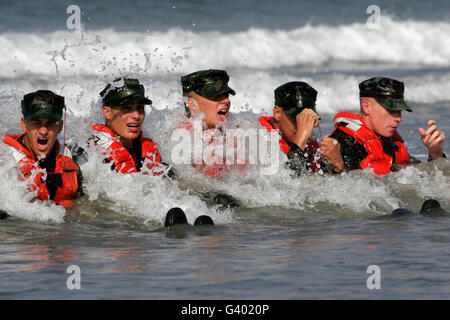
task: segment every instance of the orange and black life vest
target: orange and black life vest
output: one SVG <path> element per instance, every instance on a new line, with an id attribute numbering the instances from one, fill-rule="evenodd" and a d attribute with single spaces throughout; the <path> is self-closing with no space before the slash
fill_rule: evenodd
<path id="1" fill-rule="evenodd" d="M 391 172 L 392 163 L 401 164 L 406 164 L 409 160 L 409 155 L 403 140 L 396 130 L 394 134 L 390 139 L 399 148 L 395 153 L 395 163 L 392 156 L 384 152 L 383 149 L 382 141 L 378 135 L 368 128 L 359 115 L 348 112 L 340 112 L 334 117 L 335 129 L 331 135 L 337 130 L 340 130 L 355 139 L 359 144 L 363 146 L 368 154 L 360 163 L 361 169 L 372 168 L 377 175 L 383 175 Z"/>
<path id="2" fill-rule="evenodd" d="M 113 163 L 117 172 L 124 173 L 134 173 L 139 171 L 137 165 L 136 160 L 130 153 L 114 136 L 113 132 L 108 127 L 101 125 L 93 125 L 94 131 L 97 131 L 95 144 L 101 146 L 107 150 L 107 161 Z M 148 158 L 150 161 L 147 166 L 150 169 L 158 167 L 160 163 L 160 153 L 155 143 L 150 138 L 144 138 L 141 131 L 139 138 L 139 141 L 141 145 L 141 155 L 142 159 Z M 152 172 L 154 175 L 158 174 L 157 170 Z"/>
<path id="3" fill-rule="evenodd" d="M 216 155 L 210 155 L 208 160 L 212 163 L 210 165 L 206 164 L 203 160 L 203 153 L 202 155 L 202 161 L 198 164 L 194 164 L 195 169 L 200 172 L 212 178 L 219 176 L 225 175 L 229 173 L 228 166 L 223 163 L 223 159 L 221 159 Z M 178 126 L 179 128 L 183 128 L 189 131 L 195 130 L 191 122 L 185 121 L 179 121 Z"/>
<path id="4" fill-rule="evenodd" d="M 246 176 L 246 163 L 243 164 L 227 163 L 227 159 L 221 154 L 216 154 L 214 151 L 212 154 L 208 154 L 208 160 L 209 164 L 203 160 L 203 154 L 197 155 L 195 156 L 201 156 L 201 160 L 199 164 L 194 161 L 193 165 L 197 171 L 201 172 L 211 178 L 213 178 L 230 174 L 232 170 L 238 169 L 242 175 Z M 208 143 L 208 145 L 213 146 L 217 143 L 218 146 L 222 145 L 224 149 L 225 148 L 231 148 L 236 150 L 238 144 L 233 141 L 229 143 L 223 141 L 227 141 L 226 140 L 225 136 L 222 136 L 223 140 L 218 142 L 212 139 L 208 141 L 202 141 Z M 190 132 L 194 130 L 194 126 L 191 122 L 183 120 L 178 121 L 178 127 L 185 129 Z M 206 140 L 209 138 L 204 138 Z"/>
<path id="5" fill-rule="evenodd" d="M 313 155 L 309 161 L 311 165 L 311 171 L 315 173 L 315 172 L 319 172 L 321 165 L 322 160 L 318 156 L 317 159 Z M 316 154 L 319 148 L 319 143 L 315 140 L 310 138 L 307 142 L 306 147 L 311 153 L 312 155 Z M 270 132 L 276 129 L 271 125 L 269 121 L 273 119 L 273 116 L 271 117 L 262 116 L 258 119 L 262 126 L 264 126 Z M 282 138 L 280 138 L 279 142 L 281 150 L 286 154 L 291 150 L 291 146 Z"/>
<path id="6" fill-rule="evenodd" d="M 60 145 L 57 140 L 50 154 L 54 156 L 55 168 L 53 172 L 47 172 L 47 180 L 43 180 L 44 172 L 39 172 L 34 176 L 34 180 L 29 186 L 31 191 L 38 191 L 37 199 L 44 201 L 51 199 L 57 204 L 66 207 L 70 207 L 79 187 L 79 183 L 77 175 L 80 169 L 70 157 L 59 154 Z M 36 169 L 42 169 L 31 153 L 20 141 L 24 135 L 19 134 L 15 135 L 6 135 L 2 141 L 11 147 L 15 159 L 20 169 L 22 176 L 26 179 L 30 178 Z M 51 179 L 57 183 L 47 184 Z"/>

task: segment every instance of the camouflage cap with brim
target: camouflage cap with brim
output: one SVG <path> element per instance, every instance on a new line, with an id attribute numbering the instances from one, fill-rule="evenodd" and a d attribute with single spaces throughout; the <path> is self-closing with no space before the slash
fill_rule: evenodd
<path id="1" fill-rule="evenodd" d="M 38 90 L 38 91 L 26 94 L 21 102 L 21 109 L 25 120 L 27 121 L 36 118 L 47 118 L 58 121 L 62 119 L 63 111 L 65 104 L 64 97 L 58 95 L 49 90 Z"/>
<path id="2" fill-rule="evenodd" d="M 315 111 L 315 106 L 317 95 L 317 91 L 305 82 L 293 81 L 282 85 L 274 90 L 275 100 L 275 105 L 276 105 L 282 108 L 284 113 L 290 117 L 294 118 L 301 112 L 305 109 L 309 108 Z"/>
<path id="3" fill-rule="evenodd" d="M 136 102 L 142 104 L 146 104 L 151 105 L 152 101 L 145 96 L 145 90 L 144 88 L 137 79 L 119 78 L 112 81 L 114 82 L 108 84 L 100 93 L 102 100 L 104 106 L 122 106 L 130 104 Z"/>
<path id="4" fill-rule="evenodd" d="M 405 110 L 409 112 L 413 112 L 412 111 L 403 99 L 395 99 L 385 98 L 375 97 L 374 99 L 381 105 L 385 108 L 390 110 L 399 111 Z"/>
<path id="5" fill-rule="evenodd" d="M 367 97 L 374 98 L 377 102 L 385 108 L 391 110 L 396 110 L 400 111 L 405 110 L 409 112 L 412 112 L 411 108 L 408 106 L 404 100 L 404 83 L 400 81 L 394 79 L 383 77 L 374 77 L 364 81 L 359 84 L 360 94 L 360 98 Z"/>
<path id="6" fill-rule="evenodd" d="M 226 71 L 220 70 L 210 69 L 208 70 L 203 70 L 192 73 L 181 77 L 181 82 L 183 91 L 183 95 L 186 96 L 190 92 L 194 92 L 204 97 L 209 98 L 214 98 L 224 94 L 229 94 L 236 95 L 235 91 L 228 86 L 229 77 Z"/>

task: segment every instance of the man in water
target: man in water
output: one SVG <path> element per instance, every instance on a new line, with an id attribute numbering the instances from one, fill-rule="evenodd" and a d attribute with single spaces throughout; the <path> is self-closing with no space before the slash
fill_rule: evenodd
<path id="1" fill-rule="evenodd" d="M 348 112 L 340 112 L 334 117 L 335 129 L 331 135 L 322 140 L 320 146 L 321 152 L 328 162 L 333 165 L 335 171 L 340 172 L 358 169 L 372 168 L 377 175 L 383 175 L 398 170 L 399 165 L 419 163 L 420 161 L 409 155 L 403 140 L 397 131 L 398 126 L 402 120 L 401 112 L 405 110 L 411 112 L 410 107 L 404 102 L 404 83 L 397 80 L 381 77 L 376 77 L 364 81 L 359 84 L 360 94 L 360 111 L 358 115 Z M 445 135 L 437 128 L 435 120 L 429 120 L 427 130 L 419 128 L 422 143 L 427 147 L 429 154 L 428 162 L 445 156 L 444 151 Z"/>
<path id="2" fill-rule="evenodd" d="M 60 146 L 57 137 L 63 128 L 62 114 L 65 107 L 64 98 L 48 90 L 40 90 L 25 95 L 21 103 L 22 114 L 21 123 L 23 134 L 6 135 L 2 141 L 9 146 L 18 166 L 20 177 L 26 179 L 30 178 L 29 190 L 38 192 L 36 198 L 43 201 L 50 200 L 65 207 L 71 206 L 75 197 L 81 194 L 81 186 L 82 182 L 80 169 L 71 158 L 70 153 L 66 148 L 64 155 L 60 155 Z M 44 170 L 45 172 L 39 172 L 35 170 Z"/>
<path id="3" fill-rule="evenodd" d="M 311 138 L 312 133 L 315 127 L 318 127 L 320 118 L 316 111 L 316 105 L 317 91 L 308 84 L 304 82 L 293 81 L 284 84 L 275 89 L 274 93 L 275 97 L 275 104 L 272 117 L 260 116 L 259 121 L 268 131 L 279 130 L 281 137 L 279 141 L 281 150 L 286 154 L 289 159 L 289 167 L 299 174 L 307 172 L 316 173 L 321 170 L 327 172 L 332 170 L 324 165 L 320 156 L 317 152 L 319 145 L 317 141 Z"/>
<path id="4" fill-rule="evenodd" d="M 95 145 L 104 149 L 105 155 L 105 162 L 112 164 L 111 168 L 116 171 L 124 174 L 140 172 L 145 161 L 148 160 L 147 165 L 147 169 L 151 170 L 154 176 L 164 172 L 165 166 L 161 165 L 159 150 L 156 145 L 151 139 L 143 137 L 142 131 L 142 127 L 145 116 L 145 105 L 151 105 L 152 101 L 145 96 L 145 89 L 137 79 L 119 78 L 108 84 L 100 94 L 103 104 L 102 111 L 106 124 L 104 125 L 97 124 L 92 127 L 96 133 L 93 139 Z M 177 224 L 183 224 L 187 222 L 185 214 L 182 209 L 176 208 L 179 210 L 169 210 L 166 216 L 165 227 Z M 211 217 L 199 217 L 194 224 L 213 224 Z"/>
<path id="5" fill-rule="evenodd" d="M 151 105 L 152 101 L 145 97 L 145 89 L 137 79 L 118 78 L 104 88 L 100 94 L 103 103 L 102 112 L 105 119 L 105 125 L 97 124 L 93 125 L 93 129 L 96 133 L 94 139 L 94 144 L 104 148 L 106 157 L 105 162 L 112 164 L 112 169 L 122 173 L 131 173 L 140 172 L 144 161 L 148 159 L 147 167 L 157 174 L 157 169 L 160 163 L 160 154 L 156 145 L 151 139 L 143 137 L 142 132 L 142 126 L 145 116 L 145 105 Z"/>
<path id="6" fill-rule="evenodd" d="M 228 117 L 231 104 L 229 94 L 235 95 L 235 91 L 228 86 L 229 77 L 226 71 L 211 69 L 198 71 L 192 73 L 181 77 L 183 96 L 187 97 L 187 101 L 185 106 L 187 117 L 192 119 L 203 117 L 201 122 L 202 130 L 202 138 L 203 142 L 211 146 L 216 144 L 228 147 L 224 142 L 224 138 L 222 130 L 222 126 L 224 122 Z M 208 165 L 205 163 L 195 165 L 196 169 L 211 177 L 215 177 L 227 173 L 228 169 L 231 165 L 227 166 L 226 161 L 221 155 L 212 154 L 209 159 L 212 164 Z M 180 126 L 189 130 L 193 129 L 191 122 L 185 121 Z M 216 135 L 216 128 L 219 132 L 220 138 Z"/>
<path id="7" fill-rule="evenodd" d="M 219 152 L 227 148 L 231 148 L 235 153 L 236 149 L 234 143 L 227 143 L 223 126 L 224 121 L 228 118 L 231 103 L 228 94 L 235 95 L 235 91 L 228 86 L 229 77 L 226 71 L 213 69 L 197 71 L 181 77 L 181 81 L 183 94 L 187 99 L 185 106 L 186 115 L 188 119 L 182 122 L 179 126 L 195 133 L 195 127 L 196 119 L 201 119 L 201 135 L 202 143 L 215 150 L 214 147 L 218 147 Z M 214 151 L 207 155 L 209 163 L 205 163 L 203 155 L 195 154 L 192 160 L 192 165 L 200 172 L 211 178 L 225 175 L 229 173 L 229 169 L 238 168 L 242 173 L 246 165 L 236 165 L 234 163 L 228 163 L 223 154 L 215 154 Z M 203 194 L 204 200 L 230 207 L 239 205 L 235 199 L 227 194 L 207 193 Z M 201 157 L 199 164 L 194 160 Z"/>

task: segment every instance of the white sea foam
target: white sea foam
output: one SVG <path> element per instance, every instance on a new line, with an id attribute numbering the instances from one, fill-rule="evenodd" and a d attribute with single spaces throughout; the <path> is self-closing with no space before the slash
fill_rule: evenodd
<path id="1" fill-rule="evenodd" d="M 62 75 L 68 76 L 79 75 L 112 75 L 133 70 L 137 73 L 157 75 L 172 73 L 180 74 L 211 67 L 230 69 L 268 70 L 301 65 L 318 67 L 327 65 L 334 61 L 342 61 L 360 63 L 387 63 L 414 66 L 431 66 L 450 67 L 450 22 L 397 21 L 385 15 L 382 20 L 380 30 L 369 30 L 365 24 L 359 23 L 336 26 L 307 26 L 287 31 L 250 28 L 246 31 L 232 33 L 208 32 L 196 33 L 179 29 L 172 29 L 165 32 L 140 33 L 136 32 L 118 32 L 110 29 L 87 32 L 82 37 L 80 32 L 60 31 L 40 34 L 32 33 L 13 33 L 9 32 L 0 34 L 0 52 L 2 59 L 0 66 L 0 78 L 15 78 L 25 76 L 29 73 L 52 76 L 57 71 Z"/>
<path id="2" fill-rule="evenodd" d="M 121 75 L 135 76 L 143 82 L 156 109 L 179 107 L 181 100 L 180 76 L 200 69 L 215 68 L 225 68 L 230 75 L 230 85 L 237 93 L 232 99 L 232 112 L 247 111 L 270 112 L 273 102 L 273 89 L 288 81 L 299 80 L 308 82 L 319 91 L 317 104 L 319 112 L 332 113 L 344 109 L 354 110 L 358 108 L 358 82 L 373 76 L 389 76 L 398 78 L 406 83 L 406 99 L 411 102 L 428 103 L 450 100 L 450 23 L 440 22 L 399 21 L 383 15 L 381 30 L 369 30 L 365 24 L 356 24 L 336 26 L 308 26 L 288 31 L 256 29 L 233 33 L 208 32 L 198 33 L 174 29 L 164 32 L 142 33 L 128 33 L 111 30 L 101 30 L 83 33 L 64 31 L 40 34 L 32 33 L 0 33 L 0 79 L 0 95 L 2 99 L 13 94 L 15 98 L 26 92 L 42 88 L 50 88 L 65 96 L 70 112 L 77 116 L 86 115 L 92 102 L 98 101 L 98 94 L 107 82 Z"/>
<path id="3" fill-rule="evenodd" d="M 220 224 L 233 222 L 232 213 L 230 210 L 224 210 L 218 211 L 213 207 L 209 209 L 203 201 L 196 195 L 190 194 L 189 190 L 181 190 L 177 182 L 168 178 L 167 176 L 154 176 L 151 174 L 143 174 L 139 173 L 129 174 L 119 174 L 112 172 L 109 165 L 102 162 L 102 157 L 97 151 L 86 149 L 89 161 L 81 165 L 85 182 L 85 189 L 90 201 L 98 201 L 99 197 L 108 202 L 108 208 L 124 215 L 141 218 L 147 223 L 159 224 L 163 222 L 167 211 L 171 208 L 176 207 L 180 207 L 185 211 L 189 223 L 193 224 L 195 219 L 201 215 L 210 215 L 215 222 Z"/>
<path id="4" fill-rule="evenodd" d="M 17 172 L 14 161 L 6 145 L 2 143 L 0 145 L 0 176 L 2 177 L 0 185 L 0 209 L 5 211 L 12 216 L 34 221 L 47 222 L 54 222 L 59 223 L 63 222 L 66 211 L 64 207 L 56 205 L 50 202 L 32 201 L 37 192 L 31 192 L 27 191 L 27 181 L 20 181 Z"/>

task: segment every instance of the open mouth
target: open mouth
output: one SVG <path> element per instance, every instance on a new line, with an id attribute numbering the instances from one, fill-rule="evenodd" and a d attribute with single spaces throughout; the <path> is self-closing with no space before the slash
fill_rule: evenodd
<path id="1" fill-rule="evenodd" d="M 140 130 L 140 124 L 136 123 L 130 123 L 128 124 L 127 125 L 128 129 L 129 127 L 130 132 L 136 132 Z"/>
<path id="2" fill-rule="evenodd" d="M 219 109 L 218 114 L 222 120 L 226 119 L 228 115 L 228 110 L 229 109 L 225 108 L 220 110 Z"/>
<path id="3" fill-rule="evenodd" d="M 48 143 L 48 139 L 46 138 L 38 138 L 37 141 L 39 151 L 45 151 L 47 149 Z"/>

